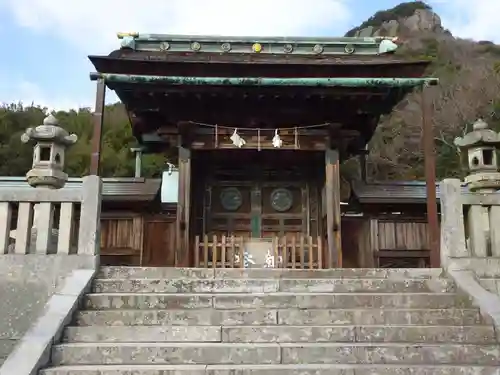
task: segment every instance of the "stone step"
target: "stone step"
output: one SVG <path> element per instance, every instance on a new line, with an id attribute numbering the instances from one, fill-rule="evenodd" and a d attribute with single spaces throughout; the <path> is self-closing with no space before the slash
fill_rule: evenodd
<path id="1" fill-rule="evenodd" d="M 136 326 L 145 325 L 149 326 L 166 325 L 209 325 L 262 325 L 277 324 L 277 310 L 240 310 L 226 311 L 207 308 L 208 309 L 188 310 L 156 310 L 152 309 L 144 310 L 89 310 L 79 311 L 76 315 L 76 324 L 80 326 L 91 326 L 95 325 L 104 326 Z M 472 313 L 466 313 L 472 320 L 474 314 Z M 459 317 L 463 315 L 458 314 Z"/>
<path id="2" fill-rule="evenodd" d="M 103 267 L 99 270 L 97 278 L 104 278 L 121 279 L 125 278 L 140 279 L 223 279 L 250 278 L 257 279 L 261 278 L 268 279 L 290 278 L 305 279 L 375 278 L 375 279 L 388 278 L 392 278 L 401 280 L 414 279 L 424 279 L 437 278 L 443 276 L 443 270 L 439 268 L 429 269 L 371 269 L 373 268 L 365 269 L 361 268 L 349 269 L 348 268 L 316 270 L 284 269 L 214 269 L 192 268 L 148 267 L 120 267 L 112 266 L 110 267 Z"/>
<path id="3" fill-rule="evenodd" d="M 397 343 L 456 343 L 479 344 L 496 344 L 496 334 L 493 326 L 263 326 L 256 330 L 254 326 L 240 326 L 238 327 L 222 327 L 222 342 L 249 343 L 263 343 L 267 342 L 290 343 L 314 342 L 318 343 L 325 342 L 344 342 L 349 343 L 353 342 L 380 343 L 386 342 Z"/>
<path id="4" fill-rule="evenodd" d="M 348 342 L 437 343 L 450 343 L 487 344 L 496 342 L 496 335 L 492 326 L 368 326 L 326 325 L 328 326 L 262 326 L 257 329 L 253 326 L 230 327 L 220 326 L 108 326 L 68 327 L 64 333 L 64 342 L 73 342 L 192 342 L 264 343 L 275 342 L 281 343 L 324 342 Z"/>
<path id="5" fill-rule="evenodd" d="M 345 365 L 341 364 L 315 365 L 291 364 L 293 365 L 280 364 L 276 365 L 179 365 L 175 366 L 169 365 L 135 365 L 77 366 L 64 366 L 42 370 L 39 375 L 172 375 L 178 375 L 182 374 L 191 375 L 498 375 L 500 371 L 496 366 L 485 367 L 481 366 L 460 366 L 446 365 L 430 366 L 426 365 L 408 366 L 382 364 L 378 365 Z"/>
<path id="6" fill-rule="evenodd" d="M 128 310 L 124 309 L 116 310 L 93 310 L 79 311 L 76 315 L 75 323 L 80 326 L 136 326 L 145 325 L 149 326 L 166 325 L 223 325 L 227 326 L 252 325 L 337 325 L 341 324 L 352 325 L 460 325 L 492 324 L 491 320 L 482 318 L 477 308 L 463 309 L 371 309 L 366 308 L 329 310 L 325 309 L 312 309 L 302 310 L 298 309 L 270 310 L 261 309 L 255 310 L 217 310 L 208 308 L 196 310 Z"/>
<path id="7" fill-rule="evenodd" d="M 257 293 L 280 292 L 297 292 L 301 293 L 314 292 L 347 293 L 364 292 L 388 293 L 409 292 L 451 292 L 455 290 L 455 284 L 450 279 L 413 279 L 407 280 L 375 279 L 370 279 L 96 279 L 93 284 L 93 291 L 97 293 L 220 293 Z"/>
<path id="8" fill-rule="evenodd" d="M 314 325 L 337 324 L 360 325 L 459 325 L 493 324 L 492 319 L 481 316 L 479 310 L 475 308 L 463 309 L 450 308 L 446 309 L 428 309 L 423 308 L 403 309 L 389 309 L 384 307 L 383 309 L 377 308 L 373 309 L 367 308 L 349 309 L 296 309 L 278 310 L 277 321 L 279 325 Z"/>
<path id="9" fill-rule="evenodd" d="M 385 344 L 349 343 L 251 344 L 222 343 L 133 343 L 70 343 L 55 345 L 52 351 L 52 362 L 54 366 L 75 364 L 84 365 L 117 364 L 124 365 L 167 364 L 173 365 L 180 364 L 300 364 L 396 364 L 400 365 L 439 364 L 500 366 L 500 346 L 496 345 L 434 344 Z"/>
<path id="10" fill-rule="evenodd" d="M 88 294 L 85 299 L 85 308 L 90 309 L 195 309 L 213 307 L 217 309 L 292 308 L 340 309 L 361 308 L 453 308 L 471 307 L 471 303 L 468 299 L 460 297 L 453 293 L 357 293 L 351 294 L 329 293 L 280 293 L 230 294 L 213 295 L 209 294 L 176 294 L 142 293 L 138 294 L 130 293 L 98 293 Z"/>
<path id="11" fill-rule="evenodd" d="M 67 327 L 64 331 L 63 342 L 98 342 L 102 343 L 107 342 L 205 342 L 222 342 L 222 330 L 221 326 L 103 326 L 91 326 L 87 327 Z"/>

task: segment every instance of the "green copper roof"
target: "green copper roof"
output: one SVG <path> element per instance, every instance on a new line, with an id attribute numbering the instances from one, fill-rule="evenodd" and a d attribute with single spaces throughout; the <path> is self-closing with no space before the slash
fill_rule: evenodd
<path id="1" fill-rule="evenodd" d="M 121 48 L 139 51 L 162 52 L 166 53 L 179 52 L 184 52 L 238 54 L 261 54 L 284 55 L 314 55 L 318 56 L 327 55 L 379 55 L 395 51 L 397 47 L 394 37 L 343 37 L 335 38 L 313 37 L 246 37 L 206 36 L 128 33 L 118 33 L 118 37 L 121 41 Z"/>

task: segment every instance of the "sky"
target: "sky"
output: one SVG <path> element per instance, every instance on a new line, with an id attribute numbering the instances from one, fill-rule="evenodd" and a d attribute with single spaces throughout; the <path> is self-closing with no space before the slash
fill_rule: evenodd
<path id="1" fill-rule="evenodd" d="M 106 54 L 120 47 L 115 32 L 129 32 L 191 34 L 208 34 L 238 36 L 343 36 L 346 31 L 358 25 L 379 10 L 391 8 L 401 2 L 389 0 L 145 0 L 139 1 L 125 0 L 0 0 L 0 34 L 2 38 L 0 57 L 0 103 L 21 102 L 25 104 L 33 103 L 53 109 L 65 109 L 94 106 L 95 84 L 89 80 L 88 73 L 95 69 L 87 60 L 87 55 Z M 500 44 L 500 29 L 497 25 L 500 8 L 500 0 L 432 0 L 428 2 L 441 17 L 444 26 L 456 36 L 478 40 L 491 40 Z M 107 95 L 108 102 L 117 101 L 113 93 Z"/>

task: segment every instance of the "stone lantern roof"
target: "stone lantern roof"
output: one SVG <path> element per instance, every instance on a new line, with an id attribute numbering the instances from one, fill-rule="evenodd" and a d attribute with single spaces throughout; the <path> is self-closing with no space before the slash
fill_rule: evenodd
<path id="1" fill-rule="evenodd" d="M 482 119 L 478 119 L 473 125 L 473 130 L 462 137 L 457 137 L 454 142 L 456 146 L 460 148 L 465 150 L 470 148 L 479 146 L 483 145 L 500 146 L 500 134 L 489 128 L 488 124 Z"/>

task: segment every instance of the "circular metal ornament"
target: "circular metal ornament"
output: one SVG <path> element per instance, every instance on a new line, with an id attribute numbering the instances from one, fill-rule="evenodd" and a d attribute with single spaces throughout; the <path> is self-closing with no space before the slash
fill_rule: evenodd
<path id="1" fill-rule="evenodd" d="M 231 47 L 230 43 L 223 43 L 221 46 L 222 51 L 227 52 L 231 51 Z"/>
<path id="2" fill-rule="evenodd" d="M 198 42 L 195 42 L 191 43 L 191 48 L 193 51 L 197 51 L 201 50 L 201 44 Z"/>
<path id="3" fill-rule="evenodd" d="M 234 211 L 238 210 L 241 206 L 243 202 L 242 201 L 242 195 L 240 191 L 236 188 L 232 187 L 227 188 L 223 189 L 220 195 L 220 201 L 223 208 L 228 211 Z"/>
<path id="4" fill-rule="evenodd" d="M 318 44 L 316 44 L 313 48 L 313 52 L 317 54 L 321 54 L 324 50 L 324 47 L 322 45 Z"/>
<path id="5" fill-rule="evenodd" d="M 252 51 L 256 53 L 258 53 L 262 52 L 263 47 L 262 46 L 260 43 L 254 43 L 252 46 Z"/>
<path id="6" fill-rule="evenodd" d="M 284 51 L 285 53 L 289 53 L 293 52 L 293 45 L 291 44 L 285 44 L 284 47 Z"/>
<path id="7" fill-rule="evenodd" d="M 162 42 L 160 45 L 160 51 L 165 51 L 169 50 L 170 46 L 171 45 L 167 42 Z"/>
<path id="8" fill-rule="evenodd" d="M 285 212 L 291 209 L 293 202 L 293 195 L 290 190 L 283 188 L 278 188 L 273 190 L 270 196 L 270 201 L 271 207 L 275 210 L 279 212 Z"/>
<path id="9" fill-rule="evenodd" d="M 344 49 L 344 51 L 348 54 L 353 54 L 355 51 L 355 47 L 351 44 L 347 44 Z"/>

